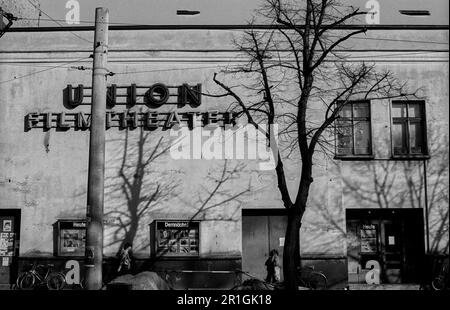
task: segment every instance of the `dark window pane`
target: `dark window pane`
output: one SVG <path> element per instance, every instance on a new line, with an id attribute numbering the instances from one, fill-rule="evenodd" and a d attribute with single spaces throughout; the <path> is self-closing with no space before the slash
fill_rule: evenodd
<path id="1" fill-rule="evenodd" d="M 337 155 L 371 155 L 371 143 L 370 102 L 350 102 L 343 106 L 340 112 L 341 119 L 336 122 L 336 134 L 337 138 L 336 149 Z"/>
<path id="2" fill-rule="evenodd" d="M 422 117 L 421 108 L 421 104 L 417 103 L 409 103 L 408 106 L 408 117 L 413 118 L 420 118 Z"/>
<path id="3" fill-rule="evenodd" d="M 393 103 L 392 106 L 392 117 L 407 117 L 406 110 L 406 103 Z"/>
<path id="4" fill-rule="evenodd" d="M 366 121 L 359 121 L 355 123 L 354 133 L 355 137 L 355 154 L 358 155 L 370 155 L 371 153 L 371 149 L 370 126 L 370 122 Z"/>
<path id="5" fill-rule="evenodd" d="M 351 112 L 352 107 L 351 104 L 346 104 L 346 106 L 345 104 L 339 114 L 341 117 L 350 118 L 352 117 L 352 110 Z"/>
<path id="6" fill-rule="evenodd" d="M 393 123 L 393 138 L 394 150 L 394 154 L 404 154 L 408 153 L 406 142 L 406 132 L 407 128 L 406 127 L 406 123 L 402 122 L 403 123 Z"/>
<path id="7" fill-rule="evenodd" d="M 337 124 L 337 153 L 340 155 L 351 155 L 353 152 L 353 146 L 352 123 L 348 121 L 339 121 Z"/>
<path id="8" fill-rule="evenodd" d="M 353 117 L 358 118 L 368 118 L 369 116 L 369 103 L 365 102 L 361 103 L 357 103 L 353 104 L 354 113 Z"/>
<path id="9" fill-rule="evenodd" d="M 410 133 L 409 131 L 410 139 L 410 143 L 411 153 L 420 154 L 422 154 L 423 150 L 423 128 L 422 124 L 418 122 L 415 122 L 410 124 Z"/>

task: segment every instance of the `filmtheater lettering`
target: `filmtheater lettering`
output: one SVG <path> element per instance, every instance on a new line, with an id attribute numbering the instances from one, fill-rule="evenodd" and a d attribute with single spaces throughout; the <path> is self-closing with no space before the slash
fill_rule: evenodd
<path id="1" fill-rule="evenodd" d="M 178 112 L 174 109 L 170 112 L 159 112 L 154 110 L 164 105 L 174 105 L 177 109 L 188 105 L 194 108 L 201 106 L 201 83 L 190 87 L 187 83 L 180 86 L 167 86 L 161 82 L 150 86 L 138 86 L 134 83 L 130 86 L 119 86 L 113 84 L 107 88 L 107 111 L 105 117 L 105 123 L 106 129 L 113 127 L 133 129 L 140 127 L 150 130 L 158 128 L 169 129 L 176 125 L 193 127 L 202 126 L 224 126 L 233 123 L 234 115 L 230 112 L 209 111 L 205 112 Z M 48 112 L 44 113 L 32 112 L 25 116 L 25 131 L 37 128 L 47 130 L 53 128 L 64 130 L 72 128 L 76 130 L 85 130 L 90 128 L 90 114 L 83 112 Z M 65 90 L 66 107 L 71 109 L 81 106 L 87 106 L 91 104 L 92 94 L 92 88 L 81 85 L 74 87 L 69 84 Z M 137 111 L 130 109 L 138 105 L 145 105 L 150 109 Z M 119 105 L 126 106 L 126 110 L 118 111 L 110 110 Z"/>

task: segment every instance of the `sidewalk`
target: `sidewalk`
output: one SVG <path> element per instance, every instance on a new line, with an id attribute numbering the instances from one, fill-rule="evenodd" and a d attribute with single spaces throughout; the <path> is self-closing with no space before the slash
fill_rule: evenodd
<path id="1" fill-rule="evenodd" d="M 349 290 L 419 290 L 420 285 L 416 284 L 385 284 L 377 285 L 357 284 L 350 284 L 349 286 Z M 10 285 L 8 284 L 0 284 L 0 290 L 10 290 Z"/>
<path id="2" fill-rule="evenodd" d="M 381 284 L 377 285 L 359 284 L 349 284 L 349 289 L 352 290 L 419 290 L 420 286 L 419 284 Z"/>
<path id="3" fill-rule="evenodd" d="M 10 290 L 10 284 L 0 284 L 0 290 Z"/>

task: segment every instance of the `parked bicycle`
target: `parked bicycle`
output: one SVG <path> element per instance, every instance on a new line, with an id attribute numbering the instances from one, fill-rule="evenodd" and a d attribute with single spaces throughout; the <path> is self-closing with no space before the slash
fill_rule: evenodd
<path id="1" fill-rule="evenodd" d="M 177 286 L 177 282 L 181 279 L 181 273 L 180 271 L 172 270 L 166 270 L 157 274 L 167 283 L 167 284 L 170 290 L 174 290 Z"/>
<path id="2" fill-rule="evenodd" d="M 439 274 L 432 280 L 431 285 L 434 290 L 445 290 L 449 288 L 448 274 L 449 272 L 449 262 L 448 257 L 442 264 Z"/>
<path id="3" fill-rule="evenodd" d="M 243 271 L 239 269 L 235 269 L 236 273 L 240 274 L 245 275 L 250 278 L 242 282 L 242 284 L 239 284 L 230 289 L 232 290 L 276 290 L 281 289 L 282 283 L 270 283 L 260 279 L 257 277 L 247 272 Z"/>
<path id="4" fill-rule="evenodd" d="M 301 268 L 299 268 L 298 277 L 299 286 L 314 290 L 327 290 L 327 278 L 324 273 L 320 271 L 316 271 L 313 266 L 308 266 Z M 265 281 L 260 279 L 253 275 L 247 272 L 240 270 L 235 271 L 245 275 L 251 278 L 232 288 L 232 290 L 250 289 L 269 290 L 281 290 L 285 287 L 282 282 L 278 283 L 269 283 Z"/>
<path id="5" fill-rule="evenodd" d="M 306 266 L 298 269 L 298 282 L 301 287 L 304 287 L 315 290 L 323 290 L 327 289 L 327 278 L 323 272 L 319 271 L 315 271 L 314 266 Z"/>
<path id="6" fill-rule="evenodd" d="M 64 273 L 60 272 L 53 272 L 54 265 L 50 264 L 46 265 L 47 266 L 33 264 L 30 270 L 21 273 L 18 277 L 16 283 L 17 288 L 22 290 L 33 289 L 41 287 L 46 287 L 50 290 L 60 290 L 64 287 L 65 283 L 65 277 Z M 38 269 L 43 269 L 46 273 L 39 272 Z"/>

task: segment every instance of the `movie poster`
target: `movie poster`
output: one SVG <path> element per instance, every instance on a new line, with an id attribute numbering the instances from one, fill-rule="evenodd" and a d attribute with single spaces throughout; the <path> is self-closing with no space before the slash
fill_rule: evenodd
<path id="1" fill-rule="evenodd" d="M 361 243 L 361 253 L 375 253 L 378 251 L 377 236 L 377 226 L 374 224 L 371 224 L 367 225 L 363 225 L 360 231 Z"/>
<path id="2" fill-rule="evenodd" d="M 12 230 L 12 220 L 3 220 L 3 223 L 2 228 L 3 232 L 11 232 Z"/>
<path id="3" fill-rule="evenodd" d="M 86 234 L 84 229 L 61 229 L 61 254 L 65 254 L 80 255 L 80 256 L 84 255 L 84 251 L 86 238 Z"/>
<path id="4" fill-rule="evenodd" d="M 157 230 L 156 234 L 157 238 L 157 250 L 160 254 L 162 252 L 166 255 L 173 255 L 177 256 L 190 255 L 197 255 L 199 251 L 199 223 L 195 222 L 171 221 L 162 221 L 157 223 Z"/>
<path id="5" fill-rule="evenodd" d="M 3 232 L 1 233 L 0 234 L 0 256 L 13 256 L 14 250 L 14 233 L 7 233 Z"/>

